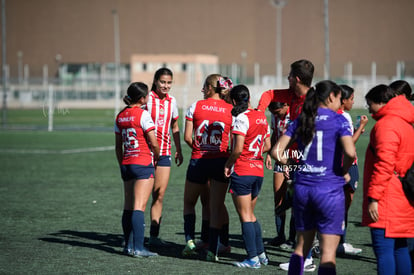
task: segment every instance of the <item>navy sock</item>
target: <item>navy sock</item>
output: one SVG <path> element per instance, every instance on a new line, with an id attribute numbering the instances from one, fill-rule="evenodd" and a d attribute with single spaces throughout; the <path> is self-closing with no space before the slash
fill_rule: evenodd
<path id="1" fill-rule="evenodd" d="M 187 214 L 185 215 L 184 216 L 184 228 L 185 238 L 186 242 L 190 240 L 194 240 L 195 236 L 195 228 L 196 218 L 195 214 Z"/>
<path id="2" fill-rule="evenodd" d="M 208 250 L 216 255 L 217 255 L 218 239 L 219 237 L 220 229 L 210 227 L 209 234 L 209 248 Z"/>
<path id="3" fill-rule="evenodd" d="M 201 235 L 200 239 L 204 242 L 207 243 L 209 242 L 209 220 L 202 220 Z"/>
<path id="4" fill-rule="evenodd" d="M 285 230 L 284 232 L 285 225 L 286 215 L 275 215 L 275 222 L 277 234 L 280 238 L 284 238 L 285 240 Z"/>
<path id="5" fill-rule="evenodd" d="M 122 226 L 125 244 L 125 247 L 129 247 L 128 246 L 130 235 L 132 231 L 132 210 L 125 210 L 124 208 L 122 216 Z"/>
<path id="6" fill-rule="evenodd" d="M 220 232 L 220 241 L 223 245 L 227 247 L 229 244 L 229 224 L 224 224 L 221 229 Z"/>
<path id="7" fill-rule="evenodd" d="M 249 260 L 250 259 L 258 255 L 257 253 L 256 244 L 256 236 L 255 227 L 253 222 L 242 222 L 242 234 L 245 244 L 245 248 L 248 255 Z"/>
<path id="8" fill-rule="evenodd" d="M 336 275 L 336 269 L 335 267 L 319 266 L 318 273 L 318 275 Z"/>
<path id="9" fill-rule="evenodd" d="M 159 236 L 160 224 L 151 224 L 150 229 L 150 236 L 153 237 L 157 237 Z"/>
<path id="10" fill-rule="evenodd" d="M 295 242 L 296 240 L 296 235 L 295 220 L 293 214 L 293 212 L 290 220 L 289 239 L 288 237 L 289 241 Z"/>
<path id="11" fill-rule="evenodd" d="M 144 212 L 139 210 L 134 210 L 132 214 L 132 228 L 133 232 L 134 250 L 142 250 L 144 247 L 144 243 L 145 223 Z"/>
<path id="12" fill-rule="evenodd" d="M 304 261 L 303 257 L 293 253 L 291 256 L 289 263 L 289 266 L 288 275 L 294 275 L 298 274 L 302 275 L 304 271 L 303 272 L 304 265 Z"/>
<path id="13" fill-rule="evenodd" d="M 262 236 L 262 229 L 260 224 L 256 219 L 256 222 L 254 222 L 255 230 L 255 239 L 256 245 L 257 255 L 259 255 L 264 252 L 264 246 Z"/>

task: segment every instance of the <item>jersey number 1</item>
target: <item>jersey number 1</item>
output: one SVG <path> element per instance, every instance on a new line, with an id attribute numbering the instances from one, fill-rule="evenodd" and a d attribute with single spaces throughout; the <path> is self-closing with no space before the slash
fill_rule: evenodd
<path id="1" fill-rule="evenodd" d="M 316 153 L 317 161 L 322 161 L 323 159 L 323 149 L 322 151 L 323 145 L 323 131 L 316 131 L 316 142 L 317 140 L 316 149 Z M 312 145 L 314 141 L 315 137 L 312 140 L 305 148 L 303 156 L 303 160 L 306 160 L 309 153 L 310 148 Z"/>

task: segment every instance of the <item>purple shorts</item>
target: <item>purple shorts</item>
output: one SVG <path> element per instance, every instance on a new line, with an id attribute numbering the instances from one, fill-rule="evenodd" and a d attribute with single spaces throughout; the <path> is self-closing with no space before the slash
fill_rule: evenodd
<path id="1" fill-rule="evenodd" d="M 328 234 L 343 235 L 345 227 L 345 200 L 343 188 L 339 187 L 330 188 L 326 186 L 317 185 L 313 186 L 307 185 L 295 184 L 294 189 L 293 205 L 295 220 L 296 230 L 301 231 L 316 230 L 323 234 Z"/>

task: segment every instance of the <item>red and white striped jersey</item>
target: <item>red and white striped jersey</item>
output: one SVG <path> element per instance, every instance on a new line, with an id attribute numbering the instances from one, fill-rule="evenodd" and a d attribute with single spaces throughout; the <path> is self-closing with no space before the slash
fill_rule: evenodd
<path id="1" fill-rule="evenodd" d="M 279 139 L 285 132 L 290 122 L 290 115 L 289 111 L 288 111 L 284 118 L 280 118 L 276 115 L 271 114 L 271 128 L 276 138 L 275 140 Z"/>
<path id="2" fill-rule="evenodd" d="M 148 112 L 138 107 L 127 107 L 118 114 L 115 121 L 115 134 L 122 135 L 123 148 L 124 146 L 122 164 L 125 165 L 131 164 L 146 165 L 150 165 L 152 162 L 152 153 L 149 147 L 146 137 L 147 133 L 155 128 L 154 124 Z"/>
<path id="3" fill-rule="evenodd" d="M 192 159 L 209 158 L 220 158 L 229 156 L 229 138 L 232 121 L 231 111 L 233 106 L 221 99 L 210 99 L 200 100 L 192 104 L 188 110 L 185 118 L 193 122 L 193 138 Z"/>
<path id="4" fill-rule="evenodd" d="M 149 97 L 147 104 L 142 107 L 149 112 L 155 124 L 155 131 L 158 143 L 160 147 L 160 156 L 171 156 L 171 138 L 170 131 L 171 123 L 172 119 L 177 120 L 179 117 L 178 107 L 177 106 L 176 99 L 168 94 L 166 96 L 164 99 L 160 99 L 158 95 L 153 91 L 151 91 Z"/>
<path id="5" fill-rule="evenodd" d="M 263 158 L 263 148 L 265 139 L 270 137 L 270 128 L 266 119 L 264 112 L 253 110 L 248 110 L 236 116 L 233 126 L 232 134 L 237 135 L 243 135 L 245 139 L 242 152 L 240 156 L 235 162 L 233 170 L 238 176 L 257 176 L 264 177 Z"/>

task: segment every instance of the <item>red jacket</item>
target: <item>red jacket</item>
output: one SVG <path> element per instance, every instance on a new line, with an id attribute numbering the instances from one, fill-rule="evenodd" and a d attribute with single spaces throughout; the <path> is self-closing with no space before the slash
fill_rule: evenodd
<path id="1" fill-rule="evenodd" d="M 385 228 L 385 237 L 398 238 L 414 237 L 414 202 L 410 203 L 407 199 L 403 191 L 401 183 L 396 174 L 403 176 L 414 161 L 414 107 L 403 95 L 393 98 L 375 114 L 372 117 L 377 121 L 370 134 L 370 142 L 366 151 L 363 182 L 364 184 L 364 190 L 362 216 L 362 224 L 374 228 Z M 378 200 L 378 206 L 379 220 L 373 223 L 368 213 L 368 197 Z"/>

